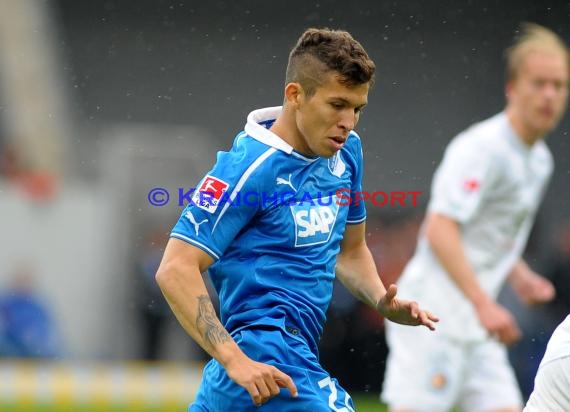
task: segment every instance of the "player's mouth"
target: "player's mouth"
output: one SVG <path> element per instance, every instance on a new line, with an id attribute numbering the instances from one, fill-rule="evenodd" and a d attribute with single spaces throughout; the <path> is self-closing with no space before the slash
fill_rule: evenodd
<path id="1" fill-rule="evenodd" d="M 332 144 L 335 149 L 336 150 L 340 150 L 344 145 L 347 139 L 341 136 L 332 136 L 334 137 L 330 137 L 329 140 Z"/>
<path id="2" fill-rule="evenodd" d="M 548 106 L 544 106 L 539 109 L 539 112 L 544 118 L 551 119 L 554 117 L 555 113 L 553 108 Z"/>

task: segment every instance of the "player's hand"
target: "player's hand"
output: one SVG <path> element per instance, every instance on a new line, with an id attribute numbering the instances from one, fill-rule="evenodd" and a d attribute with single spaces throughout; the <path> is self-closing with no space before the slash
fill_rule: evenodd
<path id="1" fill-rule="evenodd" d="M 377 310 L 386 318 L 396 323 L 415 326 L 422 325 L 427 327 L 431 330 L 435 330 L 435 322 L 439 321 L 438 317 L 428 311 L 420 309 L 417 302 L 404 300 L 396 299 L 397 290 L 397 286 L 393 284 L 388 287 L 386 294 L 380 299 L 377 305 Z"/>
<path id="2" fill-rule="evenodd" d="M 499 304 L 489 299 L 485 304 L 482 304 L 476 308 L 480 322 L 490 335 L 506 345 L 510 345 L 519 340 L 521 336 L 521 332 L 514 318 L 508 310 Z"/>
<path id="3" fill-rule="evenodd" d="M 545 278 L 532 271 L 528 271 L 524 276 L 522 276 L 512 283 L 513 289 L 520 299 L 525 303 L 529 305 L 544 303 L 551 301 L 555 296 L 555 289 L 551 282 Z"/>
<path id="4" fill-rule="evenodd" d="M 246 389 L 250 395 L 254 404 L 259 407 L 270 399 L 280 393 L 280 388 L 288 388 L 293 398 L 298 396 L 297 389 L 291 377 L 281 371 L 273 366 L 254 361 L 244 355 L 236 359 L 230 364 L 226 366 L 227 375 L 238 384 Z"/>

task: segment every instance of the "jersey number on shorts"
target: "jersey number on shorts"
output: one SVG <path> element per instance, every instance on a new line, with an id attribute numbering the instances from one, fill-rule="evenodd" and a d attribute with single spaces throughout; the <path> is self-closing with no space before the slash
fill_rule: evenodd
<path id="1" fill-rule="evenodd" d="M 340 408 L 336 407 L 335 404 L 337 400 L 338 394 L 337 389 L 335 384 L 330 377 L 326 377 L 318 382 L 320 388 L 323 389 L 327 387 L 330 391 L 328 402 L 329 406 L 333 411 L 338 412 L 355 412 L 353 408 L 349 404 L 350 396 L 346 392 L 344 403 L 345 401 L 345 406 Z"/>

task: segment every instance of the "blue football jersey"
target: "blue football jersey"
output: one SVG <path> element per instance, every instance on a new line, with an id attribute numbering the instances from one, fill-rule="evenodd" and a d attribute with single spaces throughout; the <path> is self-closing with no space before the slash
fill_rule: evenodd
<path id="1" fill-rule="evenodd" d="M 360 139 L 356 133 L 351 132 L 343 148 L 331 158 L 307 157 L 295 151 L 291 146 L 268 129 L 280 112 L 280 107 L 257 110 L 249 114 L 244 131 L 237 135 L 229 152 L 218 152 L 217 161 L 212 170 L 202 179 L 170 235 L 202 249 L 216 260 L 209 270 L 212 282 L 219 296 L 221 322 L 231 334 L 240 328 L 258 325 L 297 329 L 315 352 L 322 332 L 327 310 L 331 299 L 336 261 L 346 224 L 358 224 L 366 219 L 365 203 L 357 200 L 355 193 L 362 190 L 362 151 Z"/>

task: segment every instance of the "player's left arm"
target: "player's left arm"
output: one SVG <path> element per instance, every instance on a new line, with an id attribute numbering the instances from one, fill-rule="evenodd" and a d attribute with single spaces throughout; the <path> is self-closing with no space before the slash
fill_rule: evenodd
<path id="1" fill-rule="evenodd" d="M 373 257 L 365 241 L 365 223 L 347 225 L 337 260 L 336 274 L 345 287 L 355 296 L 368 305 L 374 308 L 382 315 L 394 322 L 409 325 L 423 325 L 434 331 L 438 318 L 429 312 L 420 308 L 416 302 L 398 299 L 396 298 L 397 286 L 393 284 L 386 290 L 378 274 Z"/>
<path id="2" fill-rule="evenodd" d="M 514 291 L 523 302 L 530 305 L 548 302 L 552 300 L 555 296 L 555 288 L 549 280 L 532 270 L 522 258 L 520 258 L 515 264 L 508 277 L 508 280 Z"/>

